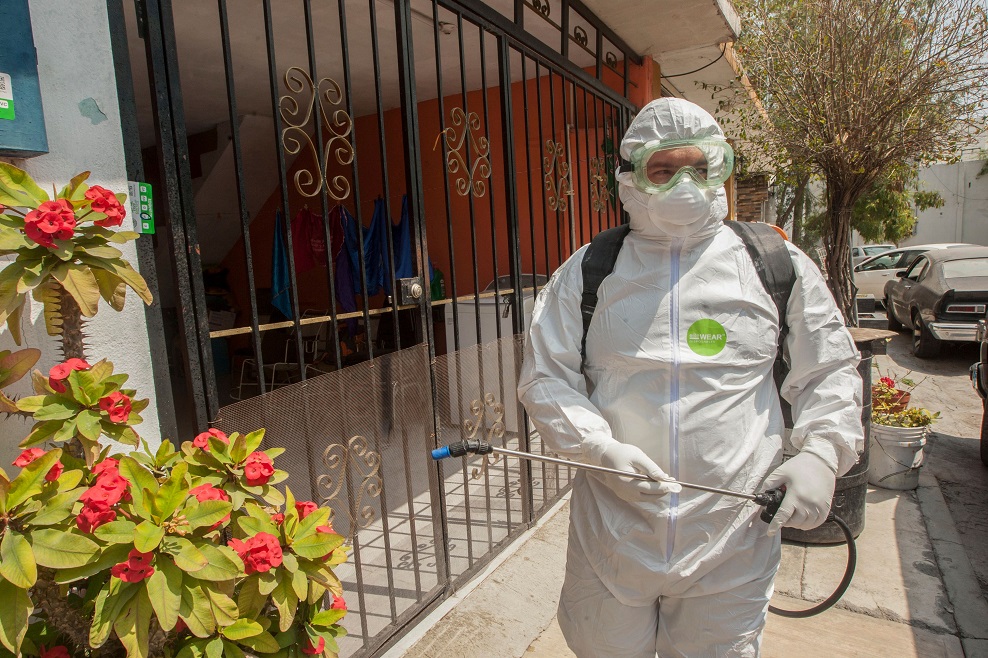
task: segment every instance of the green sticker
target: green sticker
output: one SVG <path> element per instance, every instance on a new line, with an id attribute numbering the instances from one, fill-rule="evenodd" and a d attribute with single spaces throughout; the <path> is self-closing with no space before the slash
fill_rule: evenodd
<path id="1" fill-rule="evenodd" d="M 727 341 L 726 331 L 720 323 L 711 319 L 702 319 L 693 323 L 689 328 L 687 334 L 687 343 L 691 350 L 700 356 L 712 356 L 721 352 L 725 346 Z"/>
<path id="2" fill-rule="evenodd" d="M 12 120 L 15 119 L 15 114 L 13 97 L 11 76 L 4 73 L 0 73 L 0 119 Z"/>

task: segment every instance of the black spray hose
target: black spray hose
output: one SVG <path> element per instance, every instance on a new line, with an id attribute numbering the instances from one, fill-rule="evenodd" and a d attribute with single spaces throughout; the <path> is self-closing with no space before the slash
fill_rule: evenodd
<path id="1" fill-rule="evenodd" d="M 484 455 L 494 453 L 530 460 L 558 464 L 565 466 L 647 481 L 655 481 L 648 476 L 640 473 L 624 471 L 525 452 L 495 447 L 488 442 L 477 440 L 466 440 L 431 450 L 431 457 L 437 461 L 451 457 L 461 457 L 470 454 Z M 843 596 L 851 581 L 856 565 L 856 548 L 852 533 L 845 521 L 831 512 L 826 521 L 837 523 L 844 535 L 848 548 L 848 559 L 844 574 L 836 590 L 822 602 L 803 610 L 785 610 L 770 606 L 769 611 L 780 616 L 792 618 L 804 618 L 816 615 L 830 608 Z M 754 494 L 750 494 L 696 484 L 669 480 L 684 487 L 753 501 L 763 508 L 759 518 L 766 523 L 771 523 L 785 496 L 785 488 L 774 489 Z"/>

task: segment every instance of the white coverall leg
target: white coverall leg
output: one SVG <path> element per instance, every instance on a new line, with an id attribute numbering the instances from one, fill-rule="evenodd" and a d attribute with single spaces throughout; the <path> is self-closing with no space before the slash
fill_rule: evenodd
<path id="1" fill-rule="evenodd" d="M 779 336 L 777 311 L 739 237 L 721 223 L 728 211 L 723 187 L 698 192 L 687 185 L 677 199 L 690 208 L 705 202 L 703 216 L 667 222 L 668 208 L 629 184 L 628 174 L 620 173 L 620 193 L 632 225 L 610 276 L 603 281 L 587 336 L 585 368 L 581 369 L 583 247 L 558 269 L 536 301 L 518 393 L 548 450 L 585 463 L 601 464 L 617 444 L 626 452 L 631 445 L 672 478 L 738 491 L 757 492 L 782 463 L 783 418 L 772 372 Z M 780 538 L 768 535 L 753 503 L 693 490 L 636 499 L 621 494 L 612 477 L 579 472 L 573 483 L 567 574 L 561 596 L 559 621 L 569 645 L 580 658 L 707 656 L 743 658 L 756 655 L 780 552 Z M 788 306 L 785 349 L 792 367 L 780 393 L 793 404 L 793 443 L 810 482 L 829 481 L 853 467 L 861 444 L 859 355 L 818 269 L 799 249 L 788 244 L 797 278 Z M 680 99 L 661 99 L 646 106 L 633 121 L 622 143 L 622 155 L 629 160 L 636 146 L 660 140 L 723 138 L 717 123 L 701 108 Z M 821 521 L 796 509 L 795 524 Z M 792 481 L 787 499 L 798 500 L 799 479 Z"/>

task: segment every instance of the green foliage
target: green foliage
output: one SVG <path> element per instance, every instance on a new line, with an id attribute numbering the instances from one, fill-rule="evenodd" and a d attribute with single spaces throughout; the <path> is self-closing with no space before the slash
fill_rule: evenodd
<path id="1" fill-rule="evenodd" d="M 30 434 L 21 442 L 20 447 L 29 448 L 50 441 L 79 440 L 90 464 L 94 462 L 99 453 L 99 439 L 105 436 L 125 445 L 138 446 L 139 437 L 133 426 L 144 422 L 140 414 L 150 403 L 147 399 L 135 400 L 136 390 L 123 388 L 129 377 L 124 374 L 114 374 L 112 362 L 102 360 L 88 369 L 71 371 L 62 385 L 64 391 L 59 392 L 40 373 L 34 379 L 35 395 L 20 399 L 16 404 L 18 410 L 33 417 L 36 421 Z M 115 394 L 126 396 L 129 411 L 124 418 L 114 418 L 113 413 L 102 408 L 102 401 Z"/>
<path id="2" fill-rule="evenodd" d="M 39 359 L 41 355 L 41 351 L 33 348 L 26 348 L 13 352 L 6 350 L 0 350 L 0 389 L 13 384 L 27 374 Z M 20 413 L 15 402 L 0 390 L 0 413 L 15 414 Z"/>
<path id="3" fill-rule="evenodd" d="M 20 318 L 28 293 L 45 306 L 46 326 L 50 335 L 61 335 L 62 325 L 58 289 L 73 297 L 84 317 L 95 316 L 100 297 L 117 310 L 123 309 L 125 290 L 129 287 L 150 305 L 152 298 L 145 281 L 111 244 L 123 244 L 137 238 L 138 233 L 110 230 L 122 220 L 124 195 L 107 196 L 114 209 L 105 208 L 102 201 L 95 201 L 87 195 L 91 189 L 86 183 L 90 172 L 79 174 L 52 199 L 24 171 L 0 161 L 0 256 L 15 256 L 14 260 L 0 271 L 0 324 L 6 323 L 16 343 L 20 344 Z M 52 234 L 36 228 L 41 211 L 58 202 L 64 202 L 72 219 L 62 231 Z M 114 215 L 110 216 L 93 208 L 95 204 Z"/>
<path id="4" fill-rule="evenodd" d="M 277 456 L 278 450 L 258 452 L 264 433 L 201 436 L 176 450 L 168 441 L 153 453 L 147 448 L 111 458 L 103 452 L 92 470 L 59 449 L 22 455 L 33 458 L 13 481 L 0 474 L 0 612 L 0 643 L 7 652 L 37 654 L 37 646 L 65 645 L 74 656 L 117 642 L 131 658 L 148 656 L 156 628 L 166 632 L 164 651 L 173 656 L 290 656 L 323 642 L 322 656 L 336 657 L 343 615 L 342 586 L 331 567 L 347 560 L 345 541 L 330 528 L 330 509 L 320 508 L 301 516 L 310 505 L 297 506 L 291 491 L 273 487 L 288 476 L 275 468 L 259 474 L 247 471 L 251 458 Z M 69 601 L 88 621 L 87 646 L 76 646 L 55 630 L 60 625 L 35 606 L 32 595 L 43 568 L 53 571 L 55 581 L 69 586 Z M 55 417 L 64 415 L 66 399 L 50 392 L 26 406 Z M 88 509 L 109 513 L 95 528 L 81 520 Z M 91 377 L 82 386 L 100 386 L 105 377 Z"/>
<path id="5" fill-rule="evenodd" d="M 865 240 L 872 243 L 887 242 L 897 242 L 911 235 L 916 221 L 916 211 L 942 207 L 945 202 L 938 193 L 920 190 L 916 167 L 893 167 L 885 176 L 873 184 L 869 191 L 859 198 L 854 206 L 852 225 Z"/>

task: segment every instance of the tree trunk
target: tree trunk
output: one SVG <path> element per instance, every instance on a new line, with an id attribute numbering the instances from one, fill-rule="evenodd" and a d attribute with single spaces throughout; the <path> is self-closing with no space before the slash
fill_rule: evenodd
<path id="1" fill-rule="evenodd" d="M 802 236 L 802 226 L 804 213 L 805 199 L 805 183 L 798 189 L 794 207 L 793 215 L 792 242 L 798 246 Z"/>
<path id="2" fill-rule="evenodd" d="M 59 284 L 56 289 L 60 302 L 60 314 L 62 319 L 61 334 L 61 347 L 64 361 L 71 358 L 85 359 L 84 329 L 85 321 L 76 300 Z"/>
<path id="3" fill-rule="evenodd" d="M 828 278 L 828 285 L 846 322 L 853 325 L 857 319 L 854 310 L 854 297 L 852 289 L 850 247 L 851 216 L 854 200 L 849 193 L 828 181 L 828 230 L 823 238 L 827 257 L 826 267 Z"/>

